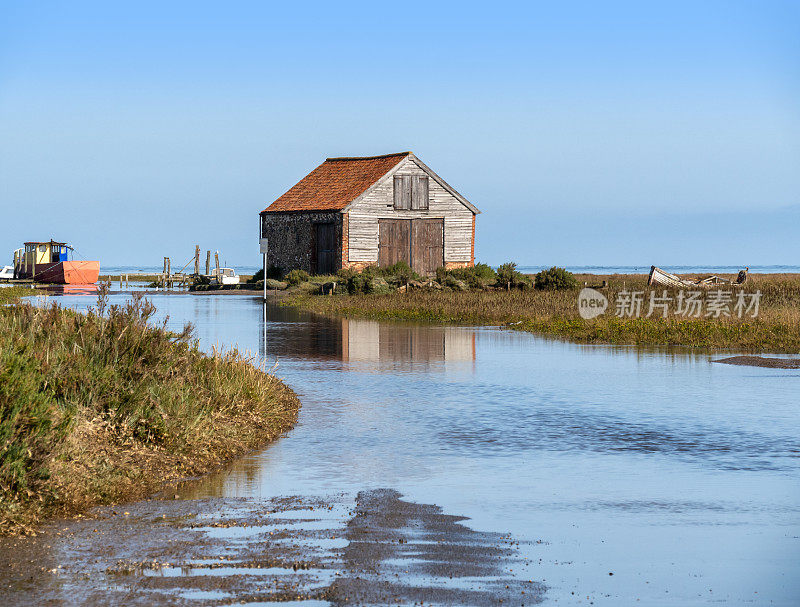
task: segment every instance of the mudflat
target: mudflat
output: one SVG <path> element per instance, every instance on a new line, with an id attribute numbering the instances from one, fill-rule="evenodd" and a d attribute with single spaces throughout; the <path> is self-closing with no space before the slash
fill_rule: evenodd
<path id="1" fill-rule="evenodd" d="M 518 555 L 515 546 L 520 543 L 507 534 L 474 531 L 461 524 L 464 518 L 443 513 L 437 506 L 406 501 L 393 489 L 361 491 L 354 502 L 337 498 L 284 497 L 260 501 L 224 498 L 194 500 L 156 499 L 120 506 L 99 508 L 81 520 L 51 522 L 35 537 L 0 539 L 0 585 L 6 606 L 42 604 L 210 605 L 257 602 L 315 600 L 335 604 L 409 604 L 420 601 L 451 605 L 529 604 L 541 602 L 547 588 L 541 583 L 516 579 L 510 570 L 522 570 L 534 564 Z"/>
<path id="2" fill-rule="evenodd" d="M 800 359 L 770 358 L 771 357 L 751 356 L 744 355 L 742 356 L 735 356 L 723 359 L 715 360 L 711 362 L 737 365 L 769 368 L 792 369 L 800 369 Z"/>

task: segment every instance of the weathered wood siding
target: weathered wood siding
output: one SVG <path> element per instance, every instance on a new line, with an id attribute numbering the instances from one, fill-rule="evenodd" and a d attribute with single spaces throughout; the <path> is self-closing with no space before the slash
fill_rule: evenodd
<path id="1" fill-rule="evenodd" d="M 379 219 L 444 218 L 444 262 L 472 262 L 473 213 L 431 177 L 428 181 L 429 201 L 429 209 L 399 210 L 394 209 L 394 182 L 393 175 L 385 178 L 362 199 L 351 206 L 349 211 L 348 232 L 349 262 L 378 262 L 379 242 Z M 410 157 L 400 163 L 394 174 L 427 175 Z"/>

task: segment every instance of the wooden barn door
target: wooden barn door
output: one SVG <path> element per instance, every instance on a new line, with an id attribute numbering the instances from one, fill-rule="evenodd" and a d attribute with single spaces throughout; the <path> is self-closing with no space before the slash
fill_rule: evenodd
<path id="1" fill-rule="evenodd" d="M 333 223 L 322 223 L 315 225 L 316 237 L 316 265 L 315 272 L 318 274 L 332 274 L 337 270 L 336 265 L 336 249 L 335 226 Z"/>
<path id="2" fill-rule="evenodd" d="M 379 265 L 382 267 L 390 266 L 402 260 L 411 266 L 410 250 L 411 236 L 411 220 L 379 219 Z"/>
<path id="3" fill-rule="evenodd" d="M 423 219 L 405 220 L 379 219 L 379 266 L 384 267 L 389 266 L 401 261 L 407 262 L 419 275 L 433 275 L 437 268 L 444 265 L 443 246 L 443 235 L 444 219 Z"/>
<path id="4" fill-rule="evenodd" d="M 412 223 L 411 246 L 411 265 L 415 272 L 423 276 L 435 274 L 436 269 L 444 265 L 443 248 L 443 235 L 444 219 L 415 219 Z"/>

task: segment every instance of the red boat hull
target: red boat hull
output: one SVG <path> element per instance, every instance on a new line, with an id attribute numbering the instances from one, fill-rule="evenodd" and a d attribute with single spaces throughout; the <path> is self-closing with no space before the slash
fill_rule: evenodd
<path id="1" fill-rule="evenodd" d="M 99 261 L 62 261 L 58 262 L 36 264 L 35 272 L 21 272 L 18 278 L 32 278 L 35 282 L 57 284 L 95 284 L 99 277 Z"/>

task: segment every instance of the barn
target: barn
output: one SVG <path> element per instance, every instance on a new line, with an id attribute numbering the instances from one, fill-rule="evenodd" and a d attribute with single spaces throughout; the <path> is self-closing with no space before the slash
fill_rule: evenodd
<path id="1" fill-rule="evenodd" d="M 362 269 L 370 265 L 388 266 L 403 260 L 421 274 L 432 275 L 438 267 L 456 268 L 474 266 L 475 220 L 479 210 L 409 151 L 381 156 L 329 158 L 260 213 L 261 236 L 269 242 L 268 264 L 284 271 L 299 269 L 315 274 L 334 273 L 342 268 Z"/>

